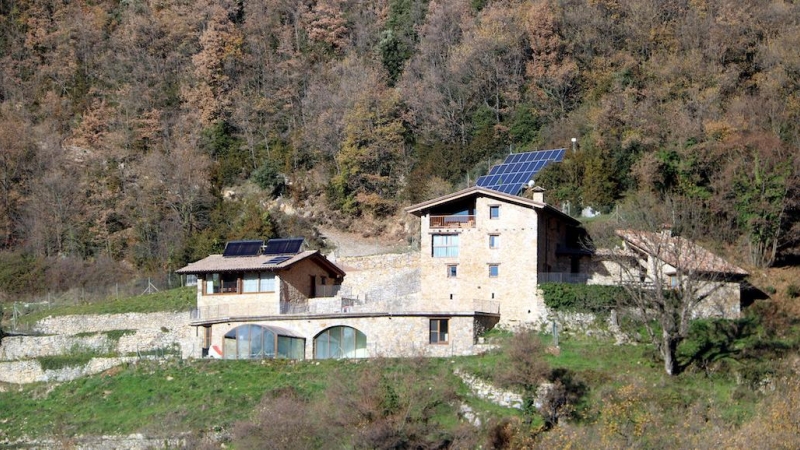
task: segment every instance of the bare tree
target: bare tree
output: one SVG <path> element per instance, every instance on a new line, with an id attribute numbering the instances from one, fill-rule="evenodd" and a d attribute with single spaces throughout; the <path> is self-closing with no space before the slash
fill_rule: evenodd
<path id="1" fill-rule="evenodd" d="M 632 203 L 632 214 L 621 214 L 619 226 L 626 228 L 615 230 L 615 234 L 623 243 L 608 252 L 620 273 L 621 284 L 626 292 L 628 304 L 643 323 L 653 344 L 664 362 L 665 371 L 670 375 L 678 374 L 681 368 L 676 358 L 678 345 L 687 337 L 691 321 L 699 317 L 737 317 L 740 305 L 739 283 L 748 273 L 683 236 L 673 235 L 673 230 L 680 231 L 687 236 L 692 236 L 694 213 L 679 202 L 668 199 L 658 207 L 643 204 L 641 200 Z M 674 228 L 668 225 L 678 222 Z"/>

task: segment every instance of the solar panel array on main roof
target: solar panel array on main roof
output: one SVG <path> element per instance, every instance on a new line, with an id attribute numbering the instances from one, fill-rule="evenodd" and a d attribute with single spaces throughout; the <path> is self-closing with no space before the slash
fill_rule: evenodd
<path id="1" fill-rule="evenodd" d="M 267 243 L 266 247 L 263 253 L 267 255 L 294 254 L 298 253 L 301 250 L 304 240 L 303 238 L 287 238 L 285 239 L 270 239 Z"/>
<path id="2" fill-rule="evenodd" d="M 513 195 L 518 195 L 523 186 L 550 162 L 561 162 L 565 154 L 565 149 L 548 150 L 511 154 L 507 156 L 503 163 L 492 167 L 489 174 L 479 177 L 476 182 L 477 186 L 486 188 Z"/>
<path id="3" fill-rule="evenodd" d="M 263 241 L 259 240 L 244 240 L 240 241 L 228 241 L 223 252 L 223 257 L 255 256 L 258 256 L 263 245 Z"/>

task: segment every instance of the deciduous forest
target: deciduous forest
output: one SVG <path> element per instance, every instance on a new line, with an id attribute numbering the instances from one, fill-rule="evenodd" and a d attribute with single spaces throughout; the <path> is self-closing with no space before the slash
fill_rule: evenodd
<path id="1" fill-rule="evenodd" d="M 749 267 L 765 267 L 797 257 L 800 233 L 800 3 L 786 0 L 295 0 L 0 0 L 0 242 L 3 289 L 6 294 L 48 288 L 48 283 L 80 282 L 71 267 L 90 264 L 107 270 L 168 271 L 220 249 L 226 239 L 264 237 L 293 232 L 306 225 L 265 207 L 274 196 L 324 212 L 323 217 L 382 219 L 400 214 L 403 206 L 464 187 L 509 152 L 568 147 L 568 158 L 538 176 L 551 204 L 569 204 L 573 213 L 588 205 L 606 214 L 631 196 L 679 205 L 678 211 Z M 238 192 L 235 200 L 225 199 L 230 188 Z"/>

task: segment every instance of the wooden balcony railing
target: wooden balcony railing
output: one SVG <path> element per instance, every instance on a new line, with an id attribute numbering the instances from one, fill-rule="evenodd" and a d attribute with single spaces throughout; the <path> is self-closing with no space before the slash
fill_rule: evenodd
<path id="1" fill-rule="evenodd" d="M 432 215 L 430 218 L 430 228 L 475 228 L 475 215 L 447 215 L 443 216 L 441 215 L 436 216 Z"/>

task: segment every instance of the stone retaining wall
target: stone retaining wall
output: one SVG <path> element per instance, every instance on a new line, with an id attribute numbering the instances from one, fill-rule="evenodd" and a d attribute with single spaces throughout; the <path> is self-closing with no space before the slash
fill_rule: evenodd
<path id="1" fill-rule="evenodd" d="M 66 354 L 78 349 L 86 351 L 111 352 L 114 343 L 104 334 L 92 335 L 94 336 L 81 337 L 57 335 L 49 336 L 16 336 L 4 338 L 0 346 L 0 361 L 31 359 L 40 357 Z"/>
<path id="2" fill-rule="evenodd" d="M 177 438 L 149 437 L 138 433 L 125 436 L 106 435 L 102 436 L 78 436 L 63 440 L 47 439 L 30 440 L 22 439 L 16 442 L 0 442 L 0 444 L 9 445 L 13 448 L 31 448 L 54 449 L 91 450 L 116 450 L 120 449 L 135 450 L 186 448 L 186 438 Z"/>
<path id="3" fill-rule="evenodd" d="M 188 325 L 190 317 L 187 312 L 179 313 L 139 313 L 48 317 L 34 325 L 33 330 L 48 336 L 16 336 L 4 338 L 0 344 L 0 362 L 0 377 L 0 382 L 25 383 L 69 380 L 86 375 L 101 372 L 123 362 L 136 359 L 132 356 L 162 351 L 179 350 L 182 358 L 200 357 L 202 352 L 202 341 L 195 328 Z M 84 367 L 67 368 L 55 371 L 43 371 L 35 358 L 69 354 L 75 352 L 96 352 L 100 354 L 117 354 L 125 356 L 117 358 L 94 358 Z M 107 332 L 116 330 L 135 330 L 130 334 L 123 335 L 117 340 L 109 338 Z M 75 335 L 97 333 L 89 336 Z"/>
<path id="4" fill-rule="evenodd" d="M 342 294 L 351 296 L 374 301 L 419 295 L 420 291 L 420 272 L 419 265 L 420 257 L 418 252 L 410 253 L 377 255 L 339 258 L 337 262 L 347 273 L 342 286 Z"/>
<path id="5" fill-rule="evenodd" d="M 477 397 L 481 399 L 503 407 L 518 409 L 522 409 L 523 403 L 522 395 L 498 388 L 492 385 L 462 371 L 456 370 L 454 373 L 469 387 L 471 392 Z"/>
<path id="6" fill-rule="evenodd" d="M 135 334 L 121 336 L 116 346 L 111 346 L 110 351 L 126 354 L 171 348 L 176 344 L 180 347 L 182 358 L 201 357 L 202 342 L 195 329 L 188 325 L 190 318 L 189 312 L 162 312 L 158 313 L 136 313 L 97 315 L 82 315 L 49 317 L 38 322 L 34 325 L 35 332 L 62 336 L 53 336 L 54 341 L 61 341 L 60 347 L 69 349 L 75 342 L 75 338 L 71 336 L 80 333 L 103 332 L 117 330 L 136 330 Z"/>
<path id="7" fill-rule="evenodd" d="M 144 330 L 159 330 L 163 327 L 172 330 L 186 330 L 190 319 L 189 312 L 160 312 L 158 313 L 136 313 L 93 315 L 79 315 L 52 317 L 45 318 L 34 325 L 33 331 L 44 334 L 53 334 L 74 335 L 80 333 L 85 333 L 127 329 Z"/>
<path id="8" fill-rule="evenodd" d="M 39 382 L 61 382 L 73 380 L 85 376 L 100 373 L 122 363 L 136 361 L 136 357 L 120 357 L 116 358 L 93 358 L 85 366 L 75 367 L 67 367 L 56 370 L 42 370 L 40 363 L 36 360 L 31 360 L 7 362 L 0 362 L 0 382 L 20 384 Z"/>

